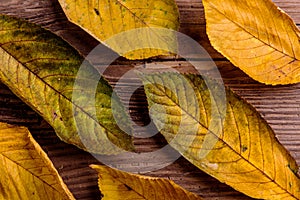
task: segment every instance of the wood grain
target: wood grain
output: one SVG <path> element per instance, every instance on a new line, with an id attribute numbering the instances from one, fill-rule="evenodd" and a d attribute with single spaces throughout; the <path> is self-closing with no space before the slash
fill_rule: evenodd
<path id="1" fill-rule="evenodd" d="M 180 12 L 181 31 L 199 42 L 209 53 L 214 60 L 219 69 L 225 84 L 248 101 L 256 108 L 272 127 L 281 143 L 287 148 L 300 164 L 300 84 L 272 87 L 255 82 L 238 69 L 233 66 L 222 56 L 211 47 L 205 31 L 205 24 L 203 7 L 200 0 L 177 0 Z M 12 94 L 6 86 L 0 83 L 0 121 L 21 125 L 29 127 L 35 138 L 50 157 L 56 167 L 66 183 L 77 199 L 100 199 L 101 195 L 97 187 L 97 174 L 87 166 L 90 164 L 96 164 L 100 162 L 89 154 L 80 150 L 73 146 L 61 142 L 47 123 L 19 99 Z M 76 26 L 68 22 L 57 0 L 1 0 L 0 12 L 25 19 L 41 25 L 62 37 L 80 51 L 83 55 L 87 55 L 99 43 Z M 194 192 L 208 200 L 219 199 L 225 200 L 238 199 L 252 199 L 245 196 L 205 174 L 181 157 L 174 163 L 160 170 L 147 174 L 154 176 L 169 178 L 190 191 Z M 137 133 L 144 134 L 148 131 L 144 126 L 150 122 L 148 115 L 147 106 L 143 89 L 139 88 L 132 96 L 127 89 L 133 86 L 139 87 L 141 83 L 135 78 L 129 78 L 117 89 L 125 102 L 130 97 L 129 112 L 135 124 L 134 128 Z M 189 70 L 189 65 L 182 60 L 171 57 L 165 59 L 161 58 L 138 62 L 129 62 L 123 59 L 118 59 L 106 72 L 106 76 L 114 86 L 123 74 L 137 66 L 147 63 L 161 64 L 173 67 L 178 67 L 182 70 Z M 162 147 L 166 144 L 161 135 L 157 134 L 155 137 L 135 140 L 135 144 L 140 152 L 148 152 Z M 273 1 L 292 17 L 296 23 L 300 25 L 300 0 L 275 0 Z"/>

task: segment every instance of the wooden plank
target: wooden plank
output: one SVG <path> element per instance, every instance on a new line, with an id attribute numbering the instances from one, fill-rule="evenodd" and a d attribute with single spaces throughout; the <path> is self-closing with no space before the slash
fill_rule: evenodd
<path id="1" fill-rule="evenodd" d="M 201 1 L 195 0 L 177 0 L 180 13 L 181 31 L 199 42 L 210 54 L 214 58 L 222 76 L 225 84 L 251 103 L 257 109 L 273 128 L 278 138 L 300 164 L 300 84 L 272 87 L 257 83 L 231 64 L 212 48 L 205 33 L 205 23 L 203 7 Z M 28 126 L 36 139 L 51 159 L 66 183 L 77 199 L 100 199 L 100 193 L 97 187 L 97 176 L 93 170 L 89 169 L 88 164 L 100 163 L 93 156 L 59 140 L 51 127 L 33 111 L 10 92 L 6 86 L 0 83 L 0 120 L 11 123 Z M 23 18 L 35 23 L 39 24 L 61 36 L 80 51 L 85 56 L 99 43 L 94 39 L 76 26 L 68 22 L 56 0 L 1 0 L 0 12 Z M 209 199 L 251 199 L 232 189 L 228 186 L 203 173 L 184 159 L 180 158 L 173 164 L 160 170 L 147 174 L 154 176 L 170 178 L 187 189 Z M 141 134 L 146 134 L 147 130 L 140 126 L 149 123 L 146 100 L 143 90 L 139 88 L 131 98 L 131 102 L 129 107 L 131 116 L 136 123 L 133 129 Z M 116 84 L 117 80 L 127 71 L 145 62 L 130 62 L 120 59 L 105 73 L 111 84 Z M 134 142 L 140 152 L 149 152 L 164 146 L 165 142 L 160 134 L 152 138 L 138 139 Z M 300 0 L 274 0 L 275 3 L 292 16 L 296 23 L 300 25 Z M 191 66 L 184 61 L 169 58 L 152 60 L 153 63 L 165 65 L 180 70 L 190 70 Z M 131 77 L 119 89 L 121 97 L 124 101 L 129 95 L 126 89 L 133 85 L 139 86 L 141 82 Z"/>

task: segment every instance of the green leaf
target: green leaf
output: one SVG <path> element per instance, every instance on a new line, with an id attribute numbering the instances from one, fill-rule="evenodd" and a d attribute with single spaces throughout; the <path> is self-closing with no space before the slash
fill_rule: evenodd
<path id="1" fill-rule="evenodd" d="M 121 55 L 129 59 L 143 59 L 160 55 L 169 55 L 169 52 L 176 53 L 176 38 L 175 34 L 169 31 L 156 29 L 159 28 L 178 30 L 179 26 L 179 12 L 176 4 L 174 0 L 138 0 L 103 0 L 99 1 L 93 0 L 79 0 L 75 1 L 71 0 L 59 0 L 60 3 L 65 13 L 69 20 L 82 28 L 93 36 L 98 40 L 108 46 Z M 115 38 L 111 40 L 110 39 L 115 36 Z"/>
<path id="2" fill-rule="evenodd" d="M 222 93 L 222 85 L 212 80 L 194 75 L 182 75 L 175 73 L 164 73 L 160 74 L 148 74 L 141 75 L 143 80 L 151 114 L 152 119 L 171 146 L 181 153 L 184 157 L 200 169 L 211 175 L 221 181 L 231 186 L 237 190 L 255 198 L 268 199 L 300 199 L 300 183 L 297 173 L 298 167 L 295 161 L 284 147 L 279 143 L 270 127 L 254 108 L 231 91 L 226 89 Z"/>
<path id="3" fill-rule="evenodd" d="M 101 78 L 96 69 L 82 58 L 74 49 L 61 39 L 55 35 L 33 24 L 3 15 L 0 15 L 0 80 L 8 86 L 14 93 L 43 117 L 54 129 L 59 137 L 66 142 L 93 153 L 110 154 L 120 151 L 114 145 L 126 150 L 132 150 L 133 148 L 131 136 L 120 129 L 115 119 L 117 119 L 123 130 L 130 132 L 131 129 L 128 117 L 118 98 L 112 98 L 112 88 L 105 79 Z M 79 78 L 77 75 L 81 65 L 84 67 Z M 95 91 L 91 91 L 90 85 L 97 85 Z M 73 94 L 73 91 L 77 92 L 77 96 Z"/>
<path id="4" fill-rule="evenodd" d="M 0 180 L 0 199 L 5 199 L 9 200 L 18 199 L 23 199 L 38 200 L 42 199 L 47 200 L 74 200 L 73 196 L 64 183 L 62 179 L 46 154 L 33 138 L 28 130 L 24 127 L 18 127 L 10 125 L 4 123 L 0 123 L 0 169 L 1 173 Z"/>

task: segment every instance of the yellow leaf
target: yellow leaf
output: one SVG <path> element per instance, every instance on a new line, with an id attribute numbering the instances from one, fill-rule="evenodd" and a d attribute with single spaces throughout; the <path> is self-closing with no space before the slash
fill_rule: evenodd
<path id="1" fill-rule="evenodd" d="M 240 98 L 230 90 L 224 90 L 224 99 L 222 96 L 222 86 L 215 81 L 208 79 L 203 79 L 199 76 L 193 75 L 182 75 L 175 73 L 163 73 L 159 74 L 140 75 L 143 80 L 151 114 L 152 119 L 171 146 L 178 151 L 188 160 L 200 169 L 245 194 L 255 198 L 275 200 L 273 199 L 300 199 L 300 183 L 297 173 L 298 167 L 295 161 L 284 147 L 278 142 L 272 129 L 253 107 Z"/>
<path id="2" fill-rule="evenodd" d="M 47 200 L 61 200 L 74 199 L 74 198 L 51 162 L 45 153 L 32 137 L 30 133 L 26 128 L 9 125 L 4 123 L 0 123 L 0 170 L 1 174 L 0 179 L 0 199 L 13 200 L 17 199 L 40 200 L 40 199 Z"/>
<path id="3" fill-rule="evenodd" d="M 132 137 L 126 133 L 130 133 L 131 129 L 129 117 L 120 101 L 117 97 L 112 95 L 113 91 L 111 87 L 105 79 L 101 77 L 97 70 L 87 62 L 83 63 L 84 58 L 63 40 L 52 33 L 40 27 L 28 22 L 0 14 L 0 80 L 10 88 L 15 94 L 36 111 L 53 127 L 59 137 L 64 141 L 75 145 L 90 152 L 102 154 L 114 154 L 124 149 L 129 150 L 133 150 Z M 90 87 L 94 85 L 94 90 Z"/>
<path id="4" fill-rule="evenodd" d="M 99 1 L 93 0 L 59 0 L 60 3 L 65 13 L 70 21 L 78 25 L 97 39 L 121 55 L 129 59 L 143 59 L 160 55 L 168 55 L 169 51 L 174 53 L 175 44 L 174 39 L 175 35 L 167 31 L 163 32 L 151 28 L 164 28 L 176 30 L 179 28 L 179 14 L 177 6 L 174 0 L 138 0 L 103 0 Z M 120 41 L 108 41 L 111 37 L 122 33 L 129 30 L 143 28 L 141 32 L 137 31 L 132 31 L 120 38 Z M 160 49 L 150 48 L 143 48 L 148 47 L 156 46 L 157 43 Z M 144 49 L 137 49 L 140 47 Z"/>
<path id="5" fill-rule="evenodd" d="M 214 48 L 228 58 L 231 62 L 242 70 L 252 78 L 263 83 L 275 85 L 278 84 L 288 84 L 300 82 L 300 34 L 299 30 L 290 17 L 276 6 L 271 0 L 221 0 L 203 0 L 203 4 L 205 9 L 205 14 L 207 26 L 207 33 Z"/>
<path id="6" fill-rule="evenodd" d="M 173 181 L 161 178 L 157 178 L 138 175 L 117 170 L 101 165 L 91 165 L 91 167 L 97 171 L 99 177 L 98 181 L 99 187 L 104 196 L 102 200 L 153 200 L 157 199 L 172 200 L 201 200 L 202 198 L 182 188 L 173 182 Z"/>

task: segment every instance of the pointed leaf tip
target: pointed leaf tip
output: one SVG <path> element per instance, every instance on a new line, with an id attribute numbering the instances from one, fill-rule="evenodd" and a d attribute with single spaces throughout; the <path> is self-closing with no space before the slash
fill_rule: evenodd
<path id="1" fill-rule="evenodd" d="M 234 65 L 238 67 L 251 77 L 256 80 L 263 83 L 275 85 L 282 84 L 291 84 L 300 82 L 300 31 L 290 17 L 276 6 L 271 0 L 264 0 L 260 1 L 252 0 L 242 0 L 238 1 L 232 0 L 203 0 L 206 21 L 207 31 L 212 46 L 230 60 Z"/>
<path id="2" fill-rule="evenodd" d="M 167 179 L 160 178 L 150 177 L 129 173 L 122 171 L 110 168 L 106 166 L 100 165 L 91 165 L 89 166 L 94 169 L 98 172 L 99 180 L 98 178 L 99 187 L 104 196 L 102 200 L 122 200 L 126 199 L 131 200 L 131 199 L 150 200 L 156 199 L 173 200 L 180 200 L 184 199 L 189 200 L 202 200 L 202 198 L 182 188 L 178 185 L 171 181 Z M 151 190 L 148 189 L 151 188 Z"/>

